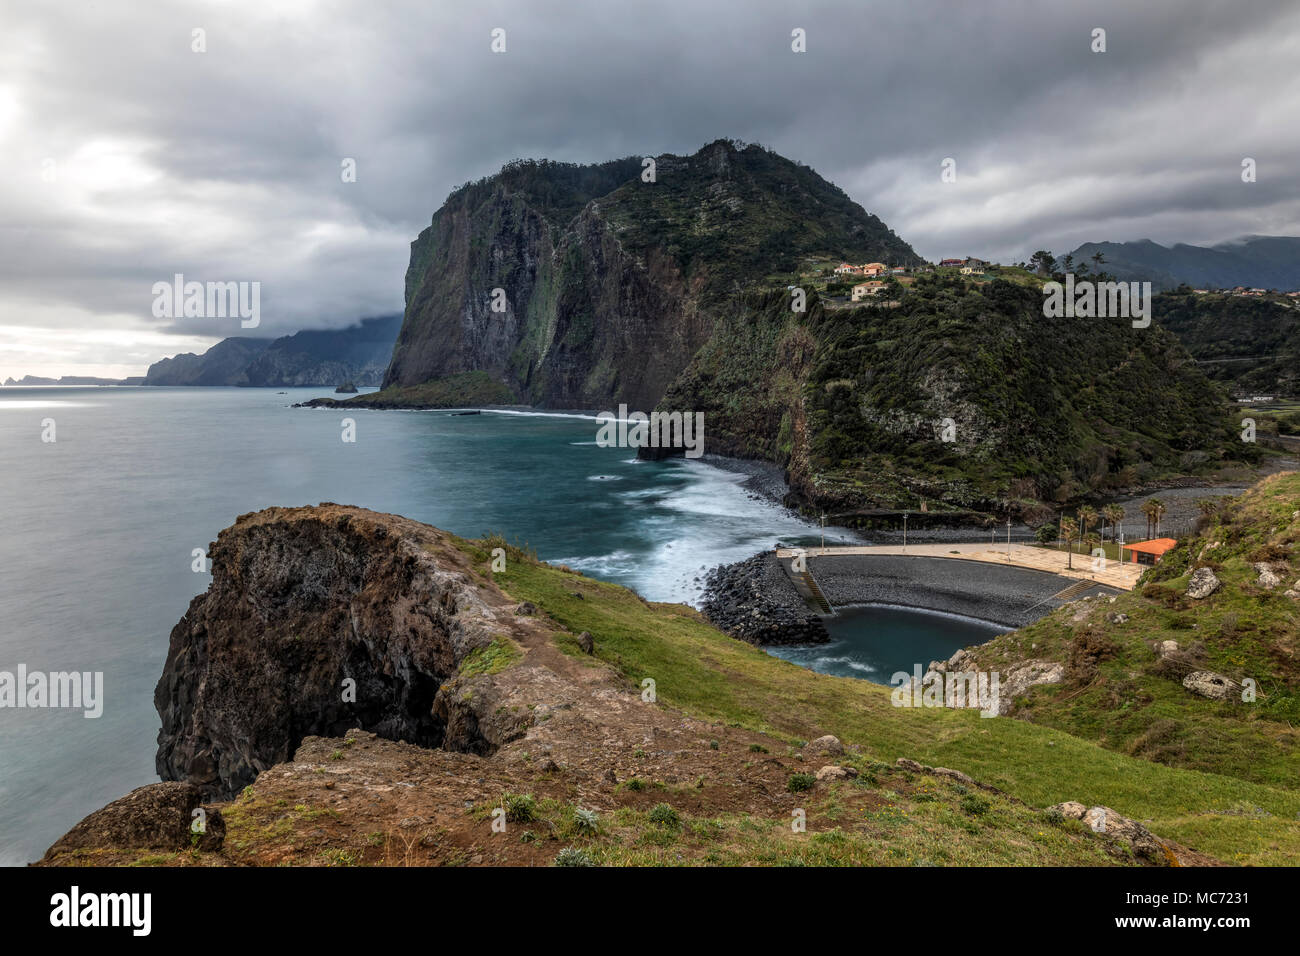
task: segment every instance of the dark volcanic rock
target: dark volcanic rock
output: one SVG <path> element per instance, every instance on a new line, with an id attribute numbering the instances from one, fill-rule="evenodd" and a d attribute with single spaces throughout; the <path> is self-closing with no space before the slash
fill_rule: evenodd
<path id="1" fill-rule="evenodd" d="M 203 795 L 199 788 L 188 783 L 166 782 L 144 786 L 90 814 L 58 840 L 45 854 L 46 861 L 70 851 L 85 849 L 138 849 L 181 850 L 197 844 L 199 849 L 207 851 L 220 849 L 225 837 L 225 823 L 218 809 L 205 807 L 202 816 L 202 832 L 194 833 L 195 810 L 203 805 Z"/>
<path id="2" fill-rule="evenodd" d="M 467 710 L 464 701 L 443 699 L 438 692 L 470 651 L 488 645 L 503 626 L 477 592 L 463 557 L 438 530 L 403 518 L 334 505 L 272 510 L 242 516 L 211 545 L 212 582 L 207 592 L 195 598 L 172 632 L 164 671 L 155 691 L 155 705 L 162 719 L 156 765 L 161 778 L 190 781 L 208 794 L 232 795 L 271 765 L 288 760 L 307 735 L 337 736 L 354 727 L 416 744 L 485 753 L 520 730 Z"/>
<path id="3" fill-rule="evenodd" d="M 774 553 L 767 550 L 741 562 L 716 567 L 707 575 L 702 611 L 713 624 L 731 636 L 756 645 L 784 645 L 829 642 L 829 636 L 820 617 L 806 605 L 781 567 Z"/>

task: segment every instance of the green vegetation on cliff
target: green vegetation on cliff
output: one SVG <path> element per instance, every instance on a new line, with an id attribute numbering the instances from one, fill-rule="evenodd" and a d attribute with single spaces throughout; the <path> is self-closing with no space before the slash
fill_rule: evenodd
<path id="1" fill-rule="evenodd" d="M 1060 685 L 1037 688 L 1016 713 L 1033 723 L 1054 727 L 1119 752 L 1176 767 L 1206 771 L 1260 783 L 1295 788 L 1300 780 L 1300 514 L 1300 473 L 1272 475 L 1237 499 L 1228 500 L 1146 574 L 1135 591 L 1089 609 L 1070 605 L 1022 630 L 1001 637 L 975 651 L 980 667 L 1006 668 L 1028 657 L 1066 662 L 1068 679 Z M 1197 670 L 1221 674 L 1237 684 L 1253 681 L 1255 700 L 1242 700 L 1239 691 L 1222 700 L 1205 699 L 1184 687 L 1182 680 Z M 1197 599 L 1186 594 L 1193 570 L 1208 567 L 1222 583 L 1211 595 Z M 1260 574 L 1265 567 L 1276 576 L 1276 584 Z M 1166 641 L 1176 642 L 1177 649 L 1160 647 Z"/>
<path id="2" fill-rule="evenodd" d="M 539 563 L 512 549 L 507 571 L 492 578 L 515 599 L 533 601 L 572 635 L 559 638 L 561 648 L 581 657 L 576 635 L 584 630 L 593 635 L 596 657 L 616 667 L 635 686 L 652 677 L 659 701 L 693 715 L 798 743 L 829 732 L 863 748 L 863 767 L 903 757 L 958 769 L 1038 808 L 1066 800 L 1107 805 L 1146 824 L 1156 833 L 1231 863 L 1288 864 L 1300 857 L 1300 799 L 1295 774 L 1285 775 L 1286 761 L 1274 762 L 1276 772 L 1245 773 L 1234 759 L 1209 758 L 1204 769 L 1165 765 L 1139 748 L 1131 754 L 1030 720 L 981 718 L 975 711 L 893 707 L 889 689 L 866 681 L 815 674 L 720 633 L 689 607 L 647 603 L 631 591 Z M 1219 726 L 1229 738 L 1237 732 L 1207 701 L 1209 718 L 1175 727 L 1171 734 L 1188 752 L 1201 746 L 1199 738 Z M 1112 703 L 1103 696 L 1068 705 L 1096 720 L 1109 720 Z M 998 642 L 1038 640 L 1050 623 L 1002 637 Z M 1244 536 L 1264 533 L 1253 509 L 1241 513 Z M 480 566 L 487 564 L 488 551 L 471 542 L 462 544 Z M 1296 504 L 1278 499 L 1266 506 L 1272 519 Z M 1055 693 L 1051 687 L 1033 689 L 1034 706 Z M 1277 717 L 1264 717 L 1260 730 Z"/>
<path id="3" fill-rule="evenodd" d="M 1208 377 L 1245 394 L 1300 395 L 1300 309 L 1293 305 L 1261 298 L 1230 295 L 1196 295 L 1189 292 L 1170 292 L 1155 297 L 1156 321 L 1177 336 Z"/>
<path id="4" fill-rule="evenodd" d="M 986 276 L 963 277 L 948 269 L 889 282 L 888 294 L 859 307 L 826 296 L 841 285 L 828 268 L 842 259 L 916 265 L 917 255 L 879 220 L 810 169 L 758 146 L 720 140 L 689 156 L 658 156 L 650 182 L 636 157 L 590 167 L 523 161 L 454 192 L 413 245 L 404 324 L 381 393 L 364 404 L 460 405 L 507 401 L 562 408 L 700 411 L 705 414 L 707 452 L 774 461 L 786 466 L 797 503 L 851 520 L 873 520 L 862 513 L 917 508 L 923 500 L 939 511 L 1041 514 L 1051 505 L 1184 474 L 1240 476 L 1260 458 L 1257 447 L 1240 442 L 1221 391 L 1160 321 L 1136 330 L 1125 319 L 1044 318 L 1040 278 L 1018 267 L 990 267 Z M 1264 350 L 1279 346 L 1289 333 L 1271 314 Z M 1169 324 L 1182 328 L 1179 300 L 1164 298 Z M 807 294 L 807 310 L 797 313 L 789 286 Z"/>

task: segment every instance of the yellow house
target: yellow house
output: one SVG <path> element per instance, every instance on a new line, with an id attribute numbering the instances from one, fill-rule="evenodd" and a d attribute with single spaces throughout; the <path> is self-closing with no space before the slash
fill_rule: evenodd
<path id="1" fill-rule="evenodd" d="M 886 283 L 878 280 L 874 280 L 855 285 L 852 289 L 851 301 L 858 302 L 866 298 L 877 295 L 884 290 Z"/>

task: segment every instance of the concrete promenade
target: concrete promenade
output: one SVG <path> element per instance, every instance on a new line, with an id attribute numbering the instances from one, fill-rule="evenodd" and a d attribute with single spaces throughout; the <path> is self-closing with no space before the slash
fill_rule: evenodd
<path id="1" fill-rule="evenodd" d="M 983 543 L 953 544 L 949 542 L 901 545 L 812 547 L 803 549 L 785 548 L 777 549 L 777 557 L 785 561 L 791 560 L 800 549 L 810 558 L 842 556 L 889 556 L 942 558 L 1002 565 L 1046 572 L 1083 581 L 1088 581 L 1126 591 L 1132 590 L 1138 579 L 1148 566 L 1130 563 L 1123 564 L 1107 559 L 1102 570 L 1094 570 L 1091 555 L 1073 554 L 1073 569 L 1067 567 L 1066 551 L 1014 543 L 998 545 Z"/>

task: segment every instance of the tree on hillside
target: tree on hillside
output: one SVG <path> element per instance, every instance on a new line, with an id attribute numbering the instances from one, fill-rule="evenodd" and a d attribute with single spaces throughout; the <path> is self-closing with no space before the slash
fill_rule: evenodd
<path id="1" fill-rule="evenodd" d="M 1146 538 L 1152 538 L 1152 530 L 1154 523 L 1154 511 L 1155 507 L 1154 502 L 1155 499 L 1148 499 L 1141 504 L 1140 510 L 1146 519 Z"/>
<path id="2" fill-rule="evenodd" d="M 1032 269 L 1039 275 L 1050 275 L 1054 273 L 1056 269 L 1056 259 L 1048 250 L 1039 250 L 1032 255 L 1029 264 Z"/>
<path id="3" fill-rule="evenodd" d="M 1060 523 L 1060 534 L 1067 544 L 1067 567 L 1072 570 L 1072 542 L 1078 538 L 1079 534 L 1079 530 L 1078 526 L 1074 520 L 1069 518 L 1063 518 Z"/>
<path id="4" fill-rule="evenodd" d="M 1219 502 L 1213 498 L 1200 498 L 1195 501 L 1199 514 L 1203 517 L 1211 517 L 1217 513 L 1219 506 Z"/>
<path id="5" fill-rule="evenodd" d="M 1039 527 L 1035 533 L 1035 537 L 1040 545 L 1047 546 L 1057 539 L 1058 535 L 1058 529 L 1049 523 Z"/>

